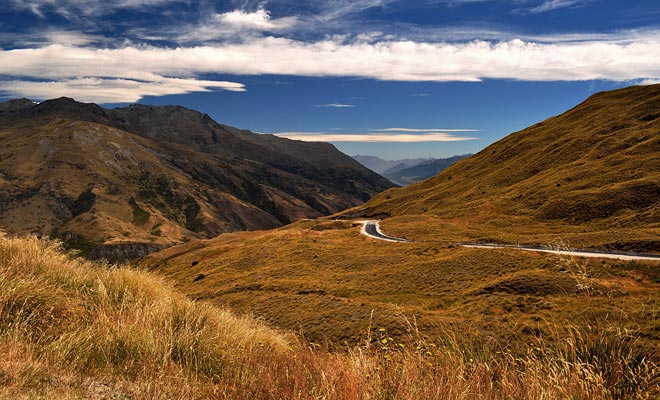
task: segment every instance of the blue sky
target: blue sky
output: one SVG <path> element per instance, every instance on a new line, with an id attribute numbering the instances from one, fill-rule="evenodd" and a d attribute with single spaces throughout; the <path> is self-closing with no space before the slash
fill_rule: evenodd
<path id="1" fill-rule="evenodd" d="M 0 95 L 2 99 L 25 97 L 37 100 L 66 96 L 111 107 L 128 103 L 177 104 L 206 112 L 219 122 L 264 133 L 273 133 L 296 139 L 330 141 L 347 154 L 368 154 L 390 159 L 417 157 L 440 157 L 475 152 L 510 133 L 568 109 L 597 91 L 660 81 L 660 5 L 657 1 L 583 0 L 283 0 L 258 1 L 244 0 L 4 0 L 0 5 Z"/>

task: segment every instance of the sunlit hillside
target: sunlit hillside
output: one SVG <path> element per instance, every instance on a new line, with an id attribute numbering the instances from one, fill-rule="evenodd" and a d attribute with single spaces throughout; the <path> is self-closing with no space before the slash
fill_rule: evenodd
<path id="1" fill-rule="evenodd" d="M 596 94 L 571 110 L 508 136 L 469 158 L 461 161 L 429 180 L 403 188 L 385 191 L 366 204 L 343 214 L 350 217 L 372 216 L 382 218 L 395 216 L 402 225 L 411 224 L 398 232 L 411 238 L 431 240 L 440 233 L 436 227 L 450 222 L 479 232 L 472 236 L 515 242 L 520 239 L 545 244 L 550 238 L 523 237 L 529 233 L 540 235 L 566 235 L 572 245 L 624 251 L 660 252 L 660 85 L 632 87 Z"/>
<path id="2" fill-rule="evenodd" d="M 23 239 L 0 239 L 0 398 L 183 399 L 225 398 L 230 399 L 347 399 L 566 398 L 596 399 L 653 397 L 659 394 L 657 365 L 654 357 L 639 341 L 638 335 L 602 319 L 593 325 L 568 327 L 565 334 L 550 333 L 549 339 L 531 336 L 529 348 L 515 352 L 476 332 L 446 326 L 419 333 L 413 321 L 408 321 L 406 333 L 393 339 L 385 328 L 369 326 L 361 343 L 335 351 L 271 329 L 248 317 L 238 318 L 227 311 L 205 303 L 193 302 L 172 290 L 162 279 L 134 269 L 87 262 L 63 253 L 58 245 L 31 238 Z"/>

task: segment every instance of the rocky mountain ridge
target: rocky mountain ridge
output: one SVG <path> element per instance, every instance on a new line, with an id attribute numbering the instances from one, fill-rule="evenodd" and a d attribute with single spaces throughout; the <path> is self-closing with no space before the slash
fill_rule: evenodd
<path id="1" fill-rule="evenodd" d="M 0 104 L 0 226 L 10 233 L 61 237 L 70 247 L 81 249 L 90 258 L 127 259 L 194 238 L 208 238 L 224 232 L 274 228 L 301 218 L 312 218 L 337 212 L 363 202 L 393 184 L 325 143 L 306 143 L 243 131 L 216 123 L 208 115 L 176 106 L 159 107 L 140 105 L 111 109 L 60 98 L 36 104 L 24 98 Z"/>

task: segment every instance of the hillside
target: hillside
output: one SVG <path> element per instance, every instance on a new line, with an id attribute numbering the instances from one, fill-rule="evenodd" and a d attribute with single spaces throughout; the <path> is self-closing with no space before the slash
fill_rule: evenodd
<path id="1" fill-rule="evenodd" d="M 389 169 L 381 174 L 393 182 L 403 186 L 407 185 L 427 179 L 435 175 L 457 162 L 472 155 L 468 154 L 466 155 L 459 155 L 447 158 L 436 159 L 420 163 L 409 167 Z"/>
<path id="2" fill-rule="evenodd" d="M 474 225 L 489 226 L 490 235 L 517 226 L 541 226 L 545 224 L 579 227 L 583 230 L 625 229 L 632 230 L 660 228 L 660 85 L 634 87 L 596 94 L 571 110 L 508 136 L 473 156 L 457 163 L 431 179 L 400 189 L 386 191 L 364 205 L 344 214 L 349 217 L 362 216 L 389 216 L 433 218 L 459 218 Z M 660 251 L 660 237 L 641 243 L 610 243 L 627 250 Z"/>
<path id="3" fill-rule="evenodd" d="M 280 328 L 302 332 L 309 340 L 351 344 L 359 342 L 370 325 L 382 328 L 394 337 L 402 334 L 401 314 L 415 321 L 420 330 L 425 331 L 449 324 L 463 325 L 502 344 L 526 346 L 534 331 L 544 337 L 551 333 L 544 326 L 544 320 L 563 325 L 591 323 L 609 313 L 609 322 L 644 332 L 644 337 L 660 344 L 660 336 L 654 322 L 656 310 L 648 314 L 637 306 L 643 303 L 654 304 L 659 301 L 660 274 L 656 262 L 639 262 L 585 260 L 508 250 L 492 250 L 460 248 L 449 243 L 465 240 L 470 233 L 448 224 L 442 225 L 435 240 L 411 243 L 389 243 L 367 238 L 360 234 L 359 223 L 317 220 L 300 222 L 270 231 L 223 234 L 214 239 L 190 242 L 149 255 L 138 262 L 140 266 L 163 275 L 172 280 L 177 288 L 192 298 L 230 307 L 237 312 L 258 316 Z M 383 225 L 387 233 L 401 228 L 387 219 Z M 556 235 L 549 235 L 547 245 L 556 244 Z"/>
<path id="4" fill-rule="evenodd" d="M 604 322 L 586 329 L 575 327 L 566 335 L 536 342 L 536 351 L 511 353 L 474 331 L 446 327 L 420 333 L 410 324 L 408 334 L 395 338 L 376 325 L 364 331 L 363 341 L 336 352 L 287 332 L 277 331 L 252 318 L 238 316 L 202 301 L 191 302 L 158 277 L 129 267 L 112 267 L 76 259 L 64 253 L 58 245 L 33 238 L 7 239 L 0 237 L 0 398 L 19 399 L 309 399 L 355 400 L 393 398 L 404 400 L 469 398 L 518 399 L 554 398 L 631 399 L 657 396 L 660 392 L 655 371 L 658 365 L 652 352 L 640 345 L 638 334 L 609 328 Z"/>
<path id="5" fill-rule="evenodd" d="M 107 110 L 93 104 L 78 103 L 71 99 L 63 98 L 36 104 L 26 100 L 13 100 L 0 105 L 0 225 L 9 233 L 31 233 L 62 238 L 69 246 L 80 249 L 88 257 L 120 260 L 137 257 L 168 246 L 195 238 L 207 238 L 225 232 L 274 228 L 301 218 L 314 218 L 360 204 L 393 184 L 325 143 L 306 143 L 243 131 L 218 124 L 205 114 L 175 106 L 158 107 L 139 105 Z"/>

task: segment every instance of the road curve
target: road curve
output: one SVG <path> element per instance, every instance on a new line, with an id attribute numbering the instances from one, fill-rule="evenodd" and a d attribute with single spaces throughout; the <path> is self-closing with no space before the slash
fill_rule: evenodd
<path id="1" fill-rule="evenodd" d="M 580 257 L 614 259 L 630 261 L 660 261 L 660 255 L 629 253 L 622 253 L 602 252 L 586 250 L 558 250 L 535 247 L 530 247 L 510 245 L 492 244 L 468 244 L 462 243 L 457 245 L 461 247 L 469 248 L 492 249 L 512 249 L 524 251 L 547 253 Z M 380 230 L 379 220 L 365 220 L 363 221 L 357 221 L 362 224 L 361 234 L 376 239 L 389 242 L 413 242 L 409 240 L 392 237 L 385 234 Z"/>
<path id="2" fill-rule="evenodd" d="M 380 229 L 379 222 L 381 221 L 375 220 L 365 220 L 363 221 L 357 221 L 362 224 L 361 233 L 366 236 L 376 239 L 389 242 L 411 242 L 405 239 L 392 237 L 384 234 Z"/>

